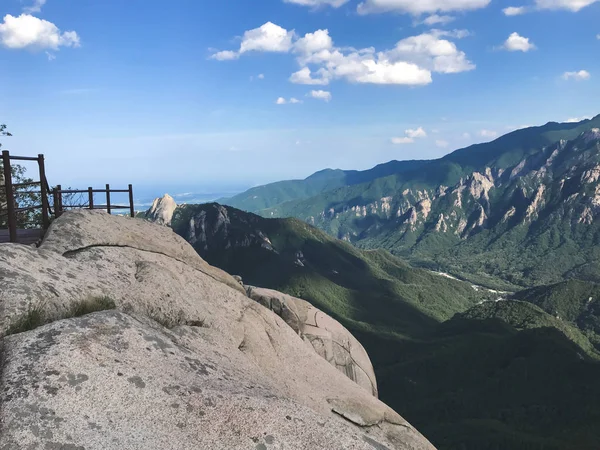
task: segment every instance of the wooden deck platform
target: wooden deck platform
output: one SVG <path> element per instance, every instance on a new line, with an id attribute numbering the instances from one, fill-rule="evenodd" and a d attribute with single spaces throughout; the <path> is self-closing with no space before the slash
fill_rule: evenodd
<path id="1" fill-rule="evenodd" d="M 17 235 L 18 243 L 28 245 L 35 243 L 43 237 L 43 230 L 39 229 L 21 229 L 17 231 Z M 0 243 L 6 243 L 10 242 L 9 230 L 5 229 L 0 229 Z"/>

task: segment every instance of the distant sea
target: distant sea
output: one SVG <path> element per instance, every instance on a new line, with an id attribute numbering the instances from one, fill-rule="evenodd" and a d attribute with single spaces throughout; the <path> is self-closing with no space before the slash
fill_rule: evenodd
<path id="1" fill-rule="evenodd" d="M 173 197 L 178 204 L 199 204 L 212 202 L 218 199 L 231 197 L 248 189 L 250 186 L 239 186 L 223 187 L 219 189 L 207 189 L 197 186 L 134 186 L 134 204 L 136 211 L 143 211 L 148 209 L 152 204 L 155 198 L 160 197 L 167 193 Z"/>

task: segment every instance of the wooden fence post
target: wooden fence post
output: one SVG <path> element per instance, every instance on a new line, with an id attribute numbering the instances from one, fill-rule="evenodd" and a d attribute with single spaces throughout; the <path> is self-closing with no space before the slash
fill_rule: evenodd
<path id="1" fill-rule="evenodd" d="M 130 212 L 132 218 L 136 217 L 135 216 L 134 203 L 133 193 L 133 189 L 132 184 L 129 184 L 128 187 L 129 192 Z"/>
<path id="2" fill-rule="evenodd" d="M 52 191 L 53 193 L 53 201 L 54 213 L 55 219 L 58 218 L 59 214 L 58 213 L 58 190 L 56 186 Z"/>
<path id="3" fill-rule="evenodd" d="M 4 176 L 6 199 L 7 203 L 8 223 L 10 242 L 15 243 L 17 242 L 17 226 L 14 195 L 13 190 L 11 168 L 9 151 L 4 150 L 2 153 Z"/>
<path id="4" fill-rule="evenodd" d="M 94 204 L 93 189 L 92 187 L 88 187 L 88 193 L 89 201 L 88 199 L 89 205 L 89 209 L 92 210 L 94 209 Z"/>
<path id="5" fill-rule="evenodd" d="M 109 184 L 106 184 L 106 192 L 107 210 L 108 214 L 111 214 L 110 194 L 110 188 Z"/>
<path id="6" fill-rule="evenodd" d="M 55 206 L 55 214 L 57 218 L 61 216 L 63 212 L 62 203 L 62 186 L 57 184 L 56 189 L 56 200 L 57 204 Z"/>
<path id="7" fill-rule="evenodd" d="M 49 216 L 49 207 L 47 187 L 45 183 L 46 176 L 45 175 L 45 163 L 43 154 L 38 154 L 38 160 L 40 179 L 41 190 L 42 216 L 42 224 L 44 230 L 48 228 L 50 223 Z"/>

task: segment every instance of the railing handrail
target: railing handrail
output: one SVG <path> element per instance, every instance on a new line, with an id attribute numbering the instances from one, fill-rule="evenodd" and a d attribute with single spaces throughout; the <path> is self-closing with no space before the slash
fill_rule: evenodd
<path id="1" fill-rule="evenodd" d="M 4 189 L 6 200 L 6 212 L 1 212 L 0 217 L 8 216 L 8 227 L 11 242 L 17 242 L 17 213 L 42 209 L 42 229 L 47 229 L 50 223 L 50 214 L 57 218 L 64 212 L 64 208 L 86 208 L 94 210 L 105 210 L 110 214 L 112 210 L 122 210 L 129 209 L 131 217 L 135 217 L 135 212 L 133 194 L 133 187 L 130 183 L 127 189 L 111 189 L 108 183 L 105 189 L 95 189 L 91 187 L 85 190 L 73 189 L 64 189 L 59 185 L 52 189 L 45 175 L 45 162 L 44 155 L 40 154 L 36 157 L 30 157 L 10 155 L 9 150 L 2 150 L 2 160 L 4 167 L 4 183 L 0 187 Z M 12 184 L 12 178 L 11 161 L 37 161 L 39 169 L 39 181 Z M 41 205 L 35 205 L 23 208 L 18 208 L 15 197 L 21 194 L 35 194 L 41 196 Z M 85 194 L 88 193 L 88 205 L 63 205 L 63 194 Z M 111 204 L 111 193 L 129 193 L 129 206 Z M 94 204 L 94 193 L 106 193 L 106 204 Z M 18 188 L 40 185 L 40 190 L 16 192 Z M 49 196 L 51 192 L 54 197 L 54 203 L 50 206 Z"/>
<path id="2" fill-rule="evenodd" d="M 91 192 L 96 193 L 104 193 L 108 192 L 113 193 L 128 193 L 130 189 L 92 189 Z M 90 191 L 89 189 L 81 190 L 65 190 L 61 189 L 56 191 L 59 193 L 68 194 L 89 193 Z"/>

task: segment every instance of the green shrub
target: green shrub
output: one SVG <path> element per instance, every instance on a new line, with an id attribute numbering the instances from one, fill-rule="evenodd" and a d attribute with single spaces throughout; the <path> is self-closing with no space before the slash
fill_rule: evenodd
<path id="1" fill-rule="evenodd" d="M 116 309 L 116 303 L 109 297 L 103 296 L 101 297 L 92 297 L 88 299 L 79 301 L 73 304 L 70 308 L 65 318 L 79 317 L 85 315 L 95 312 Z"/>
<path id="2" fill-rule="evenodd" d="M 42 308 L 38 306 L 34 307 L 30 306 L 27 312 L 9 326 L 6 332 L 6 336 L 20 333 L 32 330 L 41 326 L 45 324 L 45 314 Z"/>
<path id="3" fill-rule="evenodd" d="M 27 312 L 8 327 L 5 335 L 7 336 L 33 330 L 55 320 L 59 320 L 78 317 L 100 311 L 115 309 L 116 305 L 112 299 L 106 296 L 100 297 L 91 297 L 85 300 L 81 300 L 74 303 L 63 316 L 56 318 L 48 317 L 42 306 L 30 306 Z"/>

